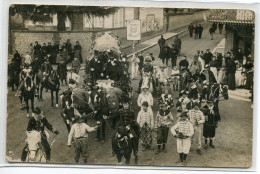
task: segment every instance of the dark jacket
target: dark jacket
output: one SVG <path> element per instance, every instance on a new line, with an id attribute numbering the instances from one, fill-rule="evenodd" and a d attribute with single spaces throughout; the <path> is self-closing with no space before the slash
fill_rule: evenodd
<path id="1" fill-rule="evenodd" d="M 205 64 L 210 64 L 208 63 L 212 60 L 213 54 L 210 52 L 206 52 L 203 56 L 203 58 L 205 62 Z"/>
<path id="2" fill-rule="evenodd" d="M 219 121 L 221 120 L 220 115 L 216 106 L 213 107 L 213 113 L 210 113 L 210 110 L 208 105 L 205 105 L 201 110 L 203 113 L 205 117 L 205 123 L 203 124 L 212 125 L 216 125 L 218 122 Z"/>
<path id="3" fill-rule="evenodd" d="M 43 116 L 41 119 L 40 118 L 38 122 L 34 117 L 31 117 L 28 123 L 27 130 L 27 131 L 31 131 L 34 130 L 43 132 L 45 127 L 49 130 L 53 132 L 53 127 L 48 121 L 46 118 L 46 117 Z"/>

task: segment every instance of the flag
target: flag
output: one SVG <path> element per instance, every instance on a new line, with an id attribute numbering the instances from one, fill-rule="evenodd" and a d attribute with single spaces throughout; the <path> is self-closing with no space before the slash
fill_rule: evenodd
<path id="1" fill-rule="evenodd" d="M 207 21 L 207 17 L 206 17 L 205 13 L 203 13 L 203 17 L 205 22 Z"/>

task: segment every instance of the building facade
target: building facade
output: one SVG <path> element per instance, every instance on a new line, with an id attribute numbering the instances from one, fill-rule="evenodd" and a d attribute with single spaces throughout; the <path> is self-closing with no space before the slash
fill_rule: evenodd
<path id="1" fill-rule="evenodd" d="M 231 10 L 221 11 L 220 15 L 212 16 L 209 21 L 217 24 L 221 23 L 225 25 L 226 34 L 225 53 L 232 50 L 237 51 L 239 47 L 240 48 L 242 49 L 243 53 L 245 53 L 245 55 L 250 55 L 250 53 L 253 58 L 254 56 L 254 32 L 255 16 L 254 11 L 250 10 L 246 10 L 241 9 L 237 10 Z"/>
<path id="2" fill-rule="evenodd" d="M 65 23 L 66 27 L 66 31 L 57 31 L 57 23 L 58 25 L 57 15 L 53 15 L 53 19 L 51 23 L 34 23 L 30 21 L 26 21 L 24 25 L 25 29 L 21 30 L 11 30 L 11 36 L 9 42 L 11 46 L 10 52 L 13 53 L 17 49 L 21 54 L 26 53 L 29 49 L 29 44 L 37 41 L 41 44 L 50 42 L 53 44 L 57 42 L 61 45 L 68 39 L 70 39 L 72 44 L 74 45 L 76 41 L 79 41 L 82 47 L 82 55 L 85 60 L 89 55 L 90 50 L 92 41 L 96 34 L 101 32 L 110 31 L 117 35 L 121 40 L 123 44 L 126 43 L 126 28 L 127 20 L 137 19 L 141 20 L 141 31 L 143 34 L 148 33 L 152 31 L 157 32 L 155 31 L 161 32 L 164 28 L 164 23 L 163 25 L 164 17 L 163 8 L 133 8 L 123 7 L 118 9 L 116 13 L 107 17 L 93 17 L 89 18 L 83 14 L 72 14 L 71 20 L 67 18 Z M 18 25 L 22 21 L 19 16 L 17 16 L 12 18 L 14 22 Z M 128 45 L 122 45 L 124 47 Z"/>
<path id="3" fill-rule="evenodd" d="M 141 8 L 127 7 L 123 7 L 118 9 L 116 13 L 107 17 L 92 17 L 88 18 L 85 14 L 76 14 L 76 13 L 72 15 L 71 20 L 67 19 L 65 23 L 66 25 L 66 31 L 82 31 L 103 30 L 116 29 L 125 28 L 127 20 L 137 19 L 141 20 L 142 24 L 142 30 L 141 28 L 142 33 L 157 30 L 163 30 L 163 19 L 164 17 L 163 8 Z M 57 31 L 57 15 L 53 15 L 53 22 L 49 23 L 34 23 L 30 21 L 25 23 L 25 28 L 28 28 L 30 30 L 36 30 Z"/>

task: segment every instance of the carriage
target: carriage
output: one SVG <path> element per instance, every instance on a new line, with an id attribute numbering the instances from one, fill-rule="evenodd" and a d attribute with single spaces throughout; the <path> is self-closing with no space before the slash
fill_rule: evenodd
<path id="1" fill-rule="evenodd" d="M 85 85 L 92 83 L 95 87 L 104 88 L 107 90 L 111 89 L 115 85 L 122 90 L 124 94 L 131 98 L 133 94 L 132 92 L 132 88 L 130 86 L 131 81 L 130 80 L 130 75 L 128 71 L 127 60 L 125 60 L 122 56 L 121 48 L 122 46 L 119 37 L 111 32 L 104 32 L 97 35 L 91 46 L 91 55 L 88 60 L 86 64 L 86 74 L 84 80 Z M 104 75 L 105 76 L 96 78 L 97 77 L 91 77 L 91 72 L 89 71 L 90 67 L 90 63 L 93 58 L 95 53 L 98 53 L 98 57 L 102 64 L 102 74 L 104 71 Z M 118 66 L 115 70 L 116 78 L 107 77 L 106 74 L 106 69 L 109 62 L 109 57 L 113 57 L 118 65 Z M 95 80 L 92 79 L 95 78 Z"/>

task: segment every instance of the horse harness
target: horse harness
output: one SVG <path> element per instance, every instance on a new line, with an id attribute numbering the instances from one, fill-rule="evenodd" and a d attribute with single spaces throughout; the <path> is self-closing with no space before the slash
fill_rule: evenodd
<path id="1" fill-rule="evenodd" d="M 118 147 L 121 149 L 122 149 L 122 148 L 119 143 L 120 142 L 125 140 L 126 144 L 127 142 L 127 147 L 129 145 L 128 142 L 128 138 L 129 137 L 125 136 L 124 137 L 118 140 L 119 139 L 116 139 Z M 118 137 L 118 135 L 120 134 L 116 133 L 116 137 Z"/>

